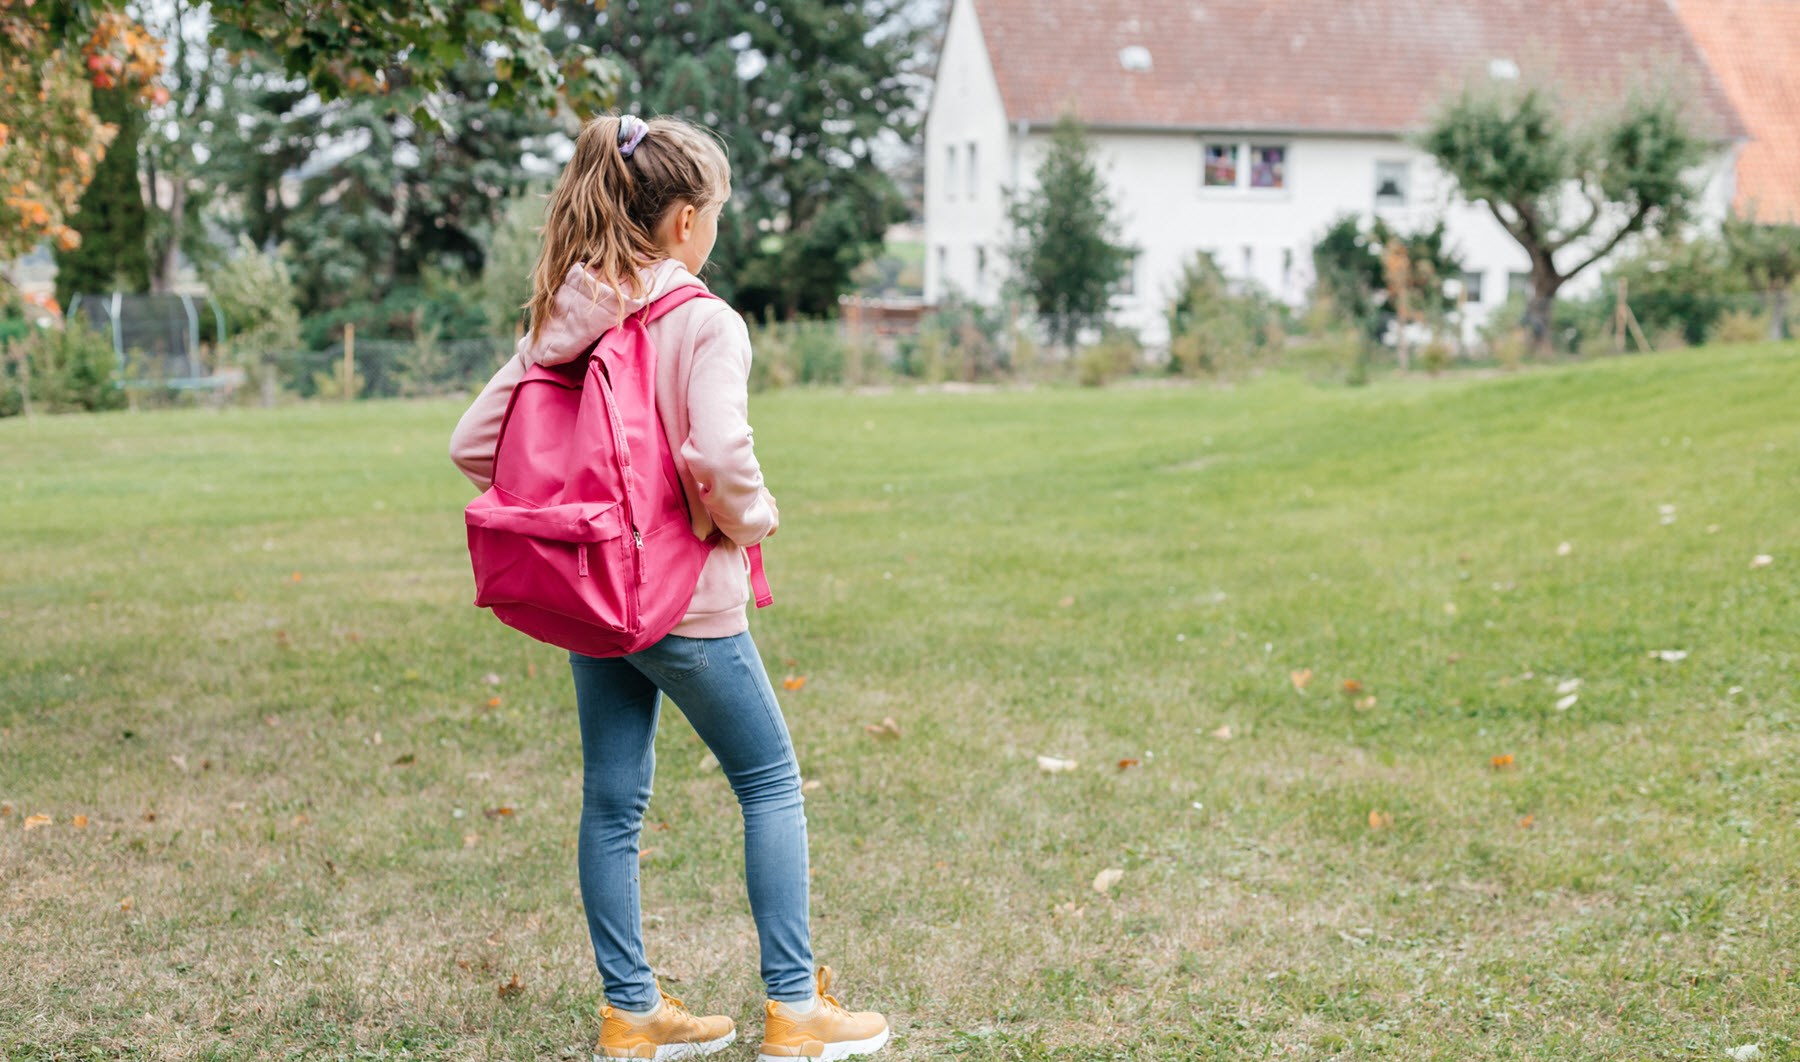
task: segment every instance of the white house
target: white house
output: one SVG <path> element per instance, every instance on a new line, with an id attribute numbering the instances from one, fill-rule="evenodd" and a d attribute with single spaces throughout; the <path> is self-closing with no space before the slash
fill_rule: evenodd
<path id="1" fill-rule="evenodd" d="M 1053 123 L 1070 110 L 1088 127 L 1120 213 L 1123 241 L 1140 249 L 1129 280 L 1115 302 L 1115 318 L 1157 344 L 1168 336 L 1164 313 L 1183 266 L 1198 250 L 1212 251 L 1226 272 L 1297 304 L 1311 285 L 1310 249 L 1329 224 L 1345 214 L 1381 215 L 1408 232 L 1445 216 L 1450 240 L 1470 271 L 1465 284 L 1475 314 L 1502 301 L 1528 270 L 1526 255 L 1482 207 L 1457 202 L 1430 158 L 1407 142 L 1440 98 L 1472 77 L 1519 78 L 1522 71 L 1548 71 L 1585 100 L 1613 98 L 1645 70 L 1690 81 L 1699 118 L 1717 137 L 1721 149 L 1698 177 L 1706 184 L 1701 215 L 1721 218 L 1731 203 L 1742 124 L 1666 0 L 1088 0 L 952 0 L 926 130 L 926 302 L 937 302 L 953 291 L 985 303 L 997 300 L 1004 277 L 1008 192 L 1030 186 Z M 1591 270 L 1566 291 L 1597 282 Z"/>

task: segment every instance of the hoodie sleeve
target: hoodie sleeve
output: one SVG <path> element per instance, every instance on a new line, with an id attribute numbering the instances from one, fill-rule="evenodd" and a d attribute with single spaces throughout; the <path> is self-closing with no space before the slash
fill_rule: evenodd
<path id="1" fill-rule="evenodd" d="M 494 375 L 459 421 L 451 436 L 449 448 L 451 460 L 478 489 L 484 491 L 491 486 L 496 446 L 500 430 L 513 390 L 525 374 L 526 364 L 523 354 L 516 354 Z"/>
<path id="2" fill-rule="evenodd" d="M 747 389 L 752 353 L 746 324 L 736 313 L 726 310 L 713 314 L 697 331 L 687 383 L 688 435 L 680 451 L 698 487 L 704 505 L 718 529 L 743 548 L 758 543 L 774 529 L 777 518 L 773 500 L 764 489 L 762 473 L 753 449 L 753 433 L 747 419 Z"/>

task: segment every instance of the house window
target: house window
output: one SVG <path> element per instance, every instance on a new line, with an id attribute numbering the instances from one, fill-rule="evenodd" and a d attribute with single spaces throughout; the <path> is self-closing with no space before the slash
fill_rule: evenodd
<path id="1" fill-rule="evenodd" d="M 946 146 L 945 167 L 945 190 L 947 199 L 954 200 L 957 175 L 957 150 L 954 144 Z"/>
<path id="2" fill-rule="evenodd" d="M 1285 189 L 1285 147 L 1277 146 L 1252 146 L 1251 153 L 1250 187 L 1260 189 Z"/>
<path id="3" fill-rule="evenodd" d="M 1464 272 L 1461 276 L 1461 280 L 1465 301 L 1470 304 L 1479 304 L 1483 302 L 1483 274 L 1479 272 Z"/>
<path id="4" fill-rule="evenodd" d="M 1507 289 L 1509 298 L 1516 297 L 1529 297 L 1531 290 L 1531 275 L 1527 272 L 1509 272 Z"/>
<path id="5" fill-rule="evenodd" d="M 1133 253 L 1126 261 L 1124 270 L 1120 278 L 1113 287 L 1113 294 L 1123 296 L 1131 296 L 1136 294 L 1136 274 L 1138 265 L 1139 255 Z"/>
<path id="6" fill-rule="evenodd" d="M 966 191 L 968 198 L 972 200 L 976 198 L 979 178 L 977 146 L 976 142 L 971 142 L 967 145 L 966 154 L 966 168 L 967 172 Z"/>
<path id="7" fill-rule="evenodd" d="M 1377 207 L 1406 206 L 1409 197 L 1410 167 L 1407 161 L 1378 161 L 1376 165 L 1375 202 Z"/>
<path id="8" fill-rule="evenodd" d="M 1232 188 L 1238 185 L 1238 145 L 1232 144 L 1208 143 L 1204 149 L 1204 186 L 1215 188 Z"/>
<path id="9" fill-rule="evenodd" d="M 950 279 L 948 273 L 948 248 L 941 245 L 936 248 L 936 259 L 938 278 L 938 286 L 941 291 L 950 288 Z"/>

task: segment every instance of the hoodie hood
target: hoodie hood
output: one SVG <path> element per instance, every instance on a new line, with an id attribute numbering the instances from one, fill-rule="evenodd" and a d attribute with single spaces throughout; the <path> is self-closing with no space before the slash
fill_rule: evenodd
<path id="1" fill-rule="evenodd" d="M 636 298 L 594 277 L 581 262 L 573 265 L 557 292 L 549 321 L 519 340 L 517 351 L 529 364 L 561 365 L 582 357 L 607 330 L 666 294 L 685 286 L 705 287 L 704 283 L 674 259 L 662 259 L 638 272 L 645 295 Z"/>

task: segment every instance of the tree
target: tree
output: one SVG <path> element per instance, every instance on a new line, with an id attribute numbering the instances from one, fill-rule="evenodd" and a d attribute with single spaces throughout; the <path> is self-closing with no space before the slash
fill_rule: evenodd
<path id="1" fill-rule="evenodd" d="M 67 307 L 73 294 L 96 294 L 120 290 L 134 294 L 149 290 L 150 264 L 146 230 L 147 216 L 139 181 L 138 148 L 145 117 L 132 89 L 117 87 L 93 90 L 94 114 L 116 130 L 115 136 L 69 219 L 69 226 L 86 235 L 76 247 L 56 249 L 56 298 Z"/>
<path id="2" fill-rule="evenodd" d="M 1571 125 L 1553 92 L 1544 86 L 1497 83 L 1467 86 L 1438 109 L 1419 143 L 1432 154 L 1466 200 L 1485 203 L 1500 225 L 1522 246 L 1531 262 L 1531 289 L 1525 321 L 1539 350 L 1548 349 L 1553 302 L 1561 286 L 1636 234 L 1665 232 L 1684 218 L 1695 194 L 1685 173 L 1703 159 L 1707 147 L 1671 90 L 1633 89 L 1614 109 L 1583 125 Z"/>
<path id="3" fill-rule="evenodd" d="M 1778 340 L 1786 336 L 1787 296 L 1800 276 L 1800 224 L 1760 224 L 1753 219 L 1733 218 L 1726 221 L 1723 232 L 1731 263 L 1764 298 L 1769 322 L 1769 339 Z"/>
<path id="4" fill-rule="evenodd" d="M 852 287 L 851 274 L 881 243 L 888 225 L 905 218 L 904 201 L 875 158 L 879 142 L 905 143 L 916 131 L 920 26 L 916 5 L 898 0 L 614 0 L 601 11 L 573 7 L 560 15 L 582 41 L 627 68 L 620 107 L 640 113 L 680 115 L 716 131 L 725 142 L 733 169 L 734 191 L 712 258 L 708 283 L 751 315 L 773 312 L 785 316 L 834 313 L 838 296 Z"/>
<path id="5" fill-rule="evenodd" d="M 236 0 L 212 6 L 211 43 L 228 50 L 231 64 L 253 53 L 267 54 L 325 100 L 355 95 L 381 100 L 386 110 L 410 110 L 419 125 L 439 122 L 438 100 L 456 68 L 474 54 L 492 61 L 496 74 L 491 101 L 496 107 L 597 108 L 609 102 L 616 82 L 613 68 L 576 45 L 554 56 L 547 49 L 538 6 L 522 0 L 312 0 Z M 112 131 L 94 113 L 88 89 L 130 86 L 149 104 L 165 104 L 167 90 L 155 83 L 161 67 L 161 44 L 125 11 L 128 0 L 0 0 L 0 98 L 8 102 L 0 142 L 0 261 L 15 258 L 49 237 L 67 250 L 81 238 L 65 221 L 91 177 Z"/>
<path id="6" fill-rule="evenodd" d="M 1114 290 L 1126 274 L 1136 249 L 1112 240 L 1118 228 L 1111 196 L 1097 167 L 1091 143 L 1073 114 L 1064 116 L 1054 128 L 1045 157 L 1036 171 L 1036 186 L 1026 193 L 1016 193 L 1007 210 L 1014 232 L 1010 253 L 1014 271 L 1013 283 L 1032 304 L 1046 324 L 1051 342 L 1070 349 L 1083 329 L 1104 322 Z"/>
<path id="7" fill-rule="evenodd" d="M 1366 344 L 1380 343 L 1394 321 L 1402 324 L 1397 340 L 1405 368 L 1405 324 L 1435 322 L 1456 305 L 1446 293 L 1444 281 L 1462 274 L 1461 260 L 1447 245 L 1445 223 L 1440 219 L 1432 228 L 1409 234 L 1398 233 L 1382 218 L 1376 217 L 1366 229 L 1355 215 L 1339 217 L 1314 246 L 1312 253 L 1317 292 L 1329 299 L 1334 310 L 1356 325 Z"/>

